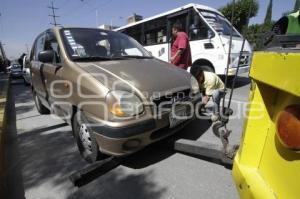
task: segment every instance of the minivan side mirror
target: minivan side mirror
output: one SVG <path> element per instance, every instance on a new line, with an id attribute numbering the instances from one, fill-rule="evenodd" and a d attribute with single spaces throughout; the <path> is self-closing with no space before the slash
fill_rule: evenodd
<path id="1" fill-rule="evenodd" d="M 47 63 L 52 63 L 55 57 L 55 52 L 52 50 L 44 50 L 46 51 L 42 51 L 38 53 L 38 59 L 40 62 Z"/>
<path id="2" fill-rule="evenodd" d="M 212 39 L 214 37 L 214 33 L 210 30 L 209 29 L 207 33 L 208 39 Z"/>

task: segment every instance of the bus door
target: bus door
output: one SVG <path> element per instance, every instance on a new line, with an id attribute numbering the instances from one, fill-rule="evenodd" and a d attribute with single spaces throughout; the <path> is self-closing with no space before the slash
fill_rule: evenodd
<path id="1" fill-rule="evenodd" d="M 175 23 L 179 23 L 182 25 L 183 31 L 187 33 L 188 35 L 188 21 L 189 11 L 187 10 L 183 10 L 185 11 L 181 11 L 168 16 L 167 19 L 167 36 L 168 44 L 169 44 L 168 48 L 169 60 L 171 57 L 171 47 L 172 43 L 174 40 L 172 33 L 172 27 Z"/>

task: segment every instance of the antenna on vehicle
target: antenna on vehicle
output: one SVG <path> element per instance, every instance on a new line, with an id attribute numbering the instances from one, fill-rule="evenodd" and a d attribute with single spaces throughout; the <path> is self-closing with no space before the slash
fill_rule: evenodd
<path id="1" fill-rule="evenodd" d="M 51 17 L 53 17 L 53 23 L 49 23 L 52 25 L 57 26 L 62 24 L 58 24 L 56 21 L 56 17 L 57 18 L 61 16 L 57 16 L 55 13 L 55 10 L 58 10 L 58 8 L 54 7 L 54 4 L 52 0 L 51 2 L 51 6 L 48 6 L 48 8 L 52 10 L 52 15 L 48 15 Z"/>

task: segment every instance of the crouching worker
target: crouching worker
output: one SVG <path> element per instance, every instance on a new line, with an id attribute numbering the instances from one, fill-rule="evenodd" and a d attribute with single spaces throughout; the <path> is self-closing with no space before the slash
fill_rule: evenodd
<path id="1" fill-rule="evenodd" d="M 222 98 L 223 98 L 225 93 L 224 90 L 225 87 L 223 82 L 222 81 L 215 73 L 211 72 L 207 72 L 202 70 L 201 67 L 195 66 L 191 68 L 191 73 L 197 80 L 199 84 L 200 89 L 202 93 L 202 108 L 203 106 L 204 108 L 209 101 L 211 97 L 214 103 L 213 109 L 213 113 L 211 117 L 211 119 L 213 122 L 217 121 L 220 117 L 220 102 Z"/>

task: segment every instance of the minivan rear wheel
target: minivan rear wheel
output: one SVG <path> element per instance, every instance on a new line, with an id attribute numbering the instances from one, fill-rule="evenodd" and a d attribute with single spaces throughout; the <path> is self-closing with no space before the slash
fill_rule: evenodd
<path id="1" fill-rule="evenodd" d="M 73 131 L 77 144 L 80 153 L 85 160 L 90 163 L 96 162 L 96 161 L 104 158 L 107 156 L 102 153 L 99 150 L 98 144 L 97 144 L 94 132 L 92 130 L 89 126 L 87 121 L 82 111 L 78 111 L 74 116 L 73 118 L 72 127 Z"/>
<path id="2" fill-rule="evenodd" d="M 42 104 L 38 96 L 34 90 L 33 93 L 33 98 L 38 112 L 42 115 L 50 114 L 50 110 Z"/>

